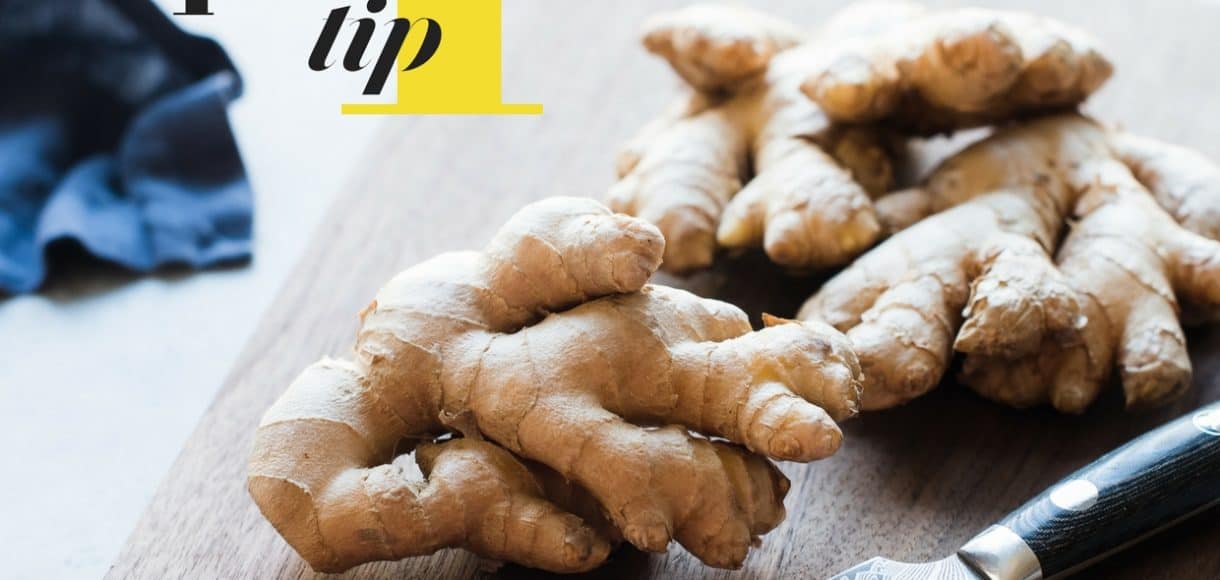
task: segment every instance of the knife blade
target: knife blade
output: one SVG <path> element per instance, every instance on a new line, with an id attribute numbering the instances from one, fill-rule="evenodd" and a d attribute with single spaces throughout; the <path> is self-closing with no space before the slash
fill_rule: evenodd
<path id="1" fill-rule="evenodd" d="M 1034 580 L 1066 576 L 1189 517 L 1220 504 L 1220 403 L 1214 403 L 1173 421 L 1130 442 L 1065 478 L 966 543 L 957 553 L 937 562 L 907 563 L 876 557 L 833 576 L 831 580 Z"/>

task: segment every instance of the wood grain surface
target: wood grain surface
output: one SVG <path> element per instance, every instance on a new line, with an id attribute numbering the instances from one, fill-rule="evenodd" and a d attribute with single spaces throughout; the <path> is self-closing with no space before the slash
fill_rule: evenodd
<path id="1" fill-rule="evenodd" d="M 637 27 L 647 14 L 680 2 L 633 0 L 506 0 L 505 5 L 507 101 L 544 102 L 547 114 L 535 118 L 425 117 L 388 119 L 386 131 L 338 201 L 164 482 L 109 574 L 114 578 L 310 578 L 314 575 L 259 515 L 244 488 L 246 459 L 259 417 L 302 368 L 323 355 L 344 355 L 353 340 L 357 313 L 392 274 L 439 252 L 480 247 L 504 220 L 528 201 L 551 195 L 601 195 L 612 179 L 614 148 L 667 103 L 677 85 L 670 72 L 637 46 Z M 1184 401 L 1154 414 L 1126 415 L 1116 389 L 1084 417 L 1063 417 L 1046 410 L 1018 412 L 987 403 L 951 383 L 908 407 L 861 417 L 848 425 L 844 450 L 829 461 L 783 467 L 793 481 L 786 523 L 766 537 L 740 572 L 708 570 L 678 547 L 661 556 L 621 549 L 597 578 L 821 578 L 876 554 L 911 561 L 940 558 L 1056 480 L 1143 431 L 1220 396 L 1220 331 L 1191 332 L 1197 387 Z M 1220 2 L 1055 2 L 993 3 L 1031 9 L 1088 27 L 1109 44 L 1119 72 L 1088 110 L 1145 134 L 1193 146 L 1220 160 L 1220 8 Z M 1220 514 L 1212 511 L 1117 556 L 1085 573 L 1096 578 L 1220 578 Z M 756 318 L 762 311 L 791 315 L 819 280 L 787 277 L 755 256 L 745 256 L 688 280 L 663 280 L 741 305 Z M 352 578 L 470 578 L 482 574 L 479 560 L 463 552 L 449 551 L 431 557 L 362 566 L 348 574 Z M 813 26 L 843 2 L 760 1 L 777 13 Z M 509 565 L 498 572 L 504 578 L 538 577 L 538 573 Z"/>

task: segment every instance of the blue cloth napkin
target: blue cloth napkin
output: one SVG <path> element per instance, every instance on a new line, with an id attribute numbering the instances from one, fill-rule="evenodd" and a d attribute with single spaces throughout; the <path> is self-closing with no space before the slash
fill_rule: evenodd
<path id="1" fill-rule="evenodd" d="M 169 263 L 199 268 L 247 260 L 251 254 L 252 195 L 226 113 L 226 105 L 241 93 L 241 81 L 230 60 L 216 42 L 184 33 L 149 0 L 0 0 L 0 294 L 35 292 L 47 275 L 46 249 L 49 244 L 70 239 L 94 256 L 143 273 Z"/>

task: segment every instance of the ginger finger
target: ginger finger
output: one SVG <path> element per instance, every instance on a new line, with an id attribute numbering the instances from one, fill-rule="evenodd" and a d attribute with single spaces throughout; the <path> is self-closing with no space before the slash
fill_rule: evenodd
<path id="1" fill-rule="evenodd" d="M 1032 111 L 1072 106 L 1084 100 L 1111 76 L 1112 69 L 1091 36 L 1058 22 L 1021 13 L 978 9 L 965 9 L 925 14 L 892 26 L 867 39 L 843 44 L 829 60 L 827 66 L 804 83 L 801 89 L 836 121 L 853 123 L 885 121 L 910 132 L 930 134 L 989 123 Z"/>
<path id="2" fill-rule="evenodd" d="M 1041 344 L 1041 333 L 1027 335 L 971 323 L 975 320 L 1021 320 L 1029 315 L 1025 310 L 1029 304 L 1050 308 L 1037 297 L 1061 293 L 1065 283 L 1056 273 L 1048 253 L 1041 249 L 1044 240 L 1053 239 L 1060 218 L 1053 206 L 1041 203 L 1034 189 L 1019 189 L 998 192 L 930 217 L 881 244 L 823 287 L 801 310 L 799 319 L 827 321 L 846 333 L 858 355 L 864 374 L 863 409 L 885 409 L 926 393 L 938 384 L 953 358 L 955 336 L 959 347 L 971 346 L 992 353 L 1022 352 Z M 1055 322 L 1077 320 L 1076 304 L 1066 301 L 1052 305 L 1068 312 L 1052 312 L 1047 320 L 1053 331 Z M 985 302 L 978 290 L 1002 285 L 1008 293 Z M 968 333 L 961 334 L 965 309 Z"/>
<path id="3" fill-rule="evenodd" d="M 725 248 L 747 248 L 762 245 L 770 258 L 778 264 L 799 268 L 844 263 L 873 243 L 881 232 L 868 195 L 852 176 L 816 146 L 801 139 L 790 138 L 783 141 L 767 143 L 757 159 L 760 172 L 726 207 L 719 226 L 716 239 Z"/>
<path id="4" fill-rule="evenodd" d="M 1220 312 L 1220 252 L 1214 240 L 1208 239 L 1188 231 L 1173 231 L 1168 255 L 1173 265 L 1171 282 L 1177 294 L 1192 306 L 1200 306 L 1213 313 Z"/>
<path id="5" fill-rule="evenodd" d="M 1110 141 L 1116 154 L 1130 168 L 1137 178 L 1156 198 L 1159 204 L 1185 228 L 1200 235 L 1213 239 L 1220 239 L 1220 168 L 1195 151 L 1182 147 L 1126 133 L 1115 133 Z"/>
<path id="6" fill-rule="evenodd" d="M 621 178 L 631 173 L 644 157 L 654 139 L 661 137 L 672 126 L 688 117 L 692 117 L 714 106 L 721 100 L 697 92 L 692 91 L 676 99 L 660 116 L 644 126 L 626 143 L 619 150 L 616 159 L 616 175 Z M 611 209 L 617 211 L 613 206 L 613 195 L 609 204 Z"/>
<path id="7" fill-rule="evenodd" d="M 467 538 L 473 550 L 493 559 L 502 560 L 516 556 L 521 565 L 548 570 L 590 569 L 600 564 L 618 542 L 618 535 L 601 516 L 598 506 L 586 492 L 562 479 L 548 469 L 536 464 L 525 465 L 506 451 L 490 443 L 459 439 L 443 443 L 423 445 L 416 449 L 416 459 L 423 474 L 433 486 L 443 485 L 454 490 L 493 483 L 499 472 L 515 472 L 515 488 L 501 485 L 508 505 L 492 510 L 473 509 L 470 501 L 464 496 L 457 501 L 465 502 L 462 510 L 467 516 Z M 533 477 L 534 485 L 526 485 L 525 473 Z"/>
<path id="8" fill-rule="evenodd" d="M 268 413 L 258 432 L 249 470 L 249 488 L 263 513 L 315 571 L 339 572 L 364 562 L 425 555 L 447 547 L 467 547 L 489 558 L 510 559 L 552 571 L 585 571 L 602 564 L 612 547 L 602 534 L 544 499 L 536 476 L 505 451 L 493 445 L 467 440 L 454 441 L 434 448 L 421 463 L 428 478 L 425 484 L 410 479 L 401 467 L 390 465 L 402 426 L 399 419 L 368 389 L 367 378 L 351 363 L 325 361 L 308 369 Z M 528 535 L 514 534 L 511 530 L 529 520 L 534 532 Z M 464 520 L 429 516 L 443 513 L 468 514 Z M 346 396 L 337 405 L 333 393 L 337 385 Z M 304 457 L 292 449 L 309 448 Z"/>
<path id="9" fill-rule="evenodd" d="M 955 351 L 1011 357 L 1032 352 L 1039 347 L 1044 336 L 1060 336 L 1065 347 L 1071 344 L 1068 339 L 1076 328 L 1085 323 L 1076 292 L 1048 259 L 1047 247 L 1030 238 L 1011 234 L 995 236 L 992 240 L 993 248 L 983 248 L 984 258 L 978 262 L 982 270 L 974 274 L 970 300 L 963 315 L 967 319 L 960 329 L 954 342 Z"/>
<path id="10" fill-rule="evenodd" d="M 608 204 L 613 210 L 642 218 L 662 228 L 666 235 L 665 267 L 671 271 L 684 272 L 704 268 L 712 263 L 716 250 L 716 225 L 725 205 L 741 187 L 740 175 L 745 172 L 747 137 L 743 129 L 731 121 L 727 110 L 713 108 L 688 118 L 679 119 L 661 128 L 645 128 L 654 138 L 644 147 L 643 137 L 635 139 L 631 152 L 619 154 L 625 158 L 638 160 L 624 164 L 631 168 L 608 193 Z"/>
<path id="11" fill-rule="evenodd" d="M 801 41 L 801 33 L 789 23 L 764 13 L 729 5 L 695 4 L 677 11 L 658 14 L 644 24 L 643 44 L 649 51 L 666 59 L 680 76 L 694 88 L 709 93 L 731 90 L 761 75 L 775 55 L 796 45 Z"/>

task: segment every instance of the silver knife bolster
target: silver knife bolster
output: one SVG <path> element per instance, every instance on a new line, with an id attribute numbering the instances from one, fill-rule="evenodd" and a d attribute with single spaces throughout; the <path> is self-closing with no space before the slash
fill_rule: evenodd
<path id="1" fill-rule="evenodd" d="M 1003 525 L 994 525 L 967 542 L 957 553 L 960 559 L 988 580 L 1041 580 L 1043 576 L 1040 562 L 1031 548 L 1013 531 Z"/>

